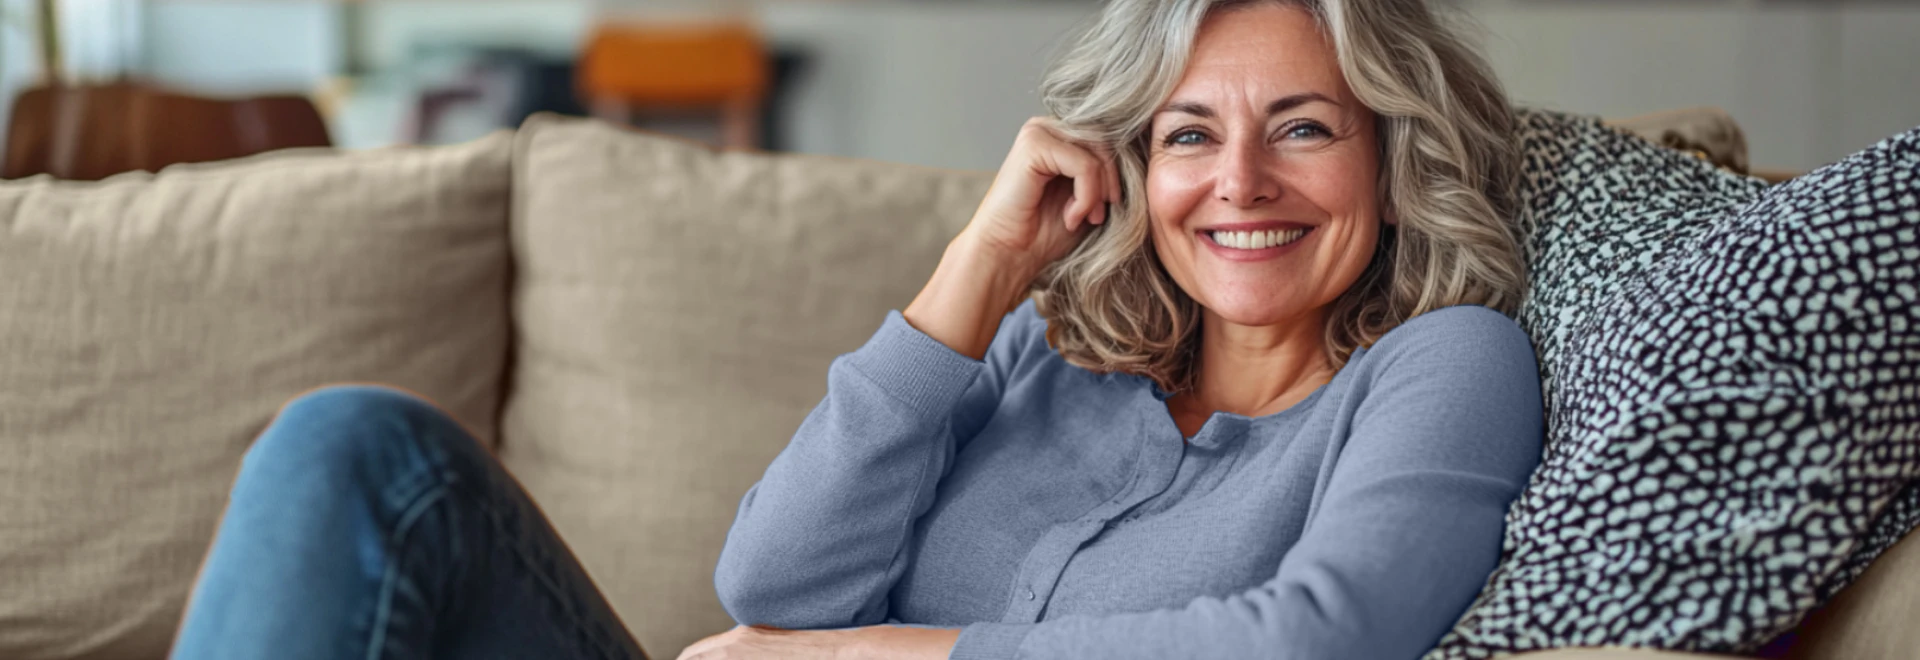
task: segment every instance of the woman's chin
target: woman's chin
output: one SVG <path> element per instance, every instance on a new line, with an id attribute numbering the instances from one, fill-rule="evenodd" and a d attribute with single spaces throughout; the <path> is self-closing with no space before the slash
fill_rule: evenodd
<path id="1" fill-rule="evenodd" d="M 1205 305 L 1209 317 L 1238 326 L 1273 326 L 1298 320 L 1305 310 L 1303 305 L 1280 296 L 1255 292 L 1242 292 L 1213 298 L 1211 304 Z"/>

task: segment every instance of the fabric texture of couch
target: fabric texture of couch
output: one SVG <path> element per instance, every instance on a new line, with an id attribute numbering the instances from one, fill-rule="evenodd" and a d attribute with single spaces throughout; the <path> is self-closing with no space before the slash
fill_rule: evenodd
<path id="1" fill-rule="evenodd" d="M 458 147 L 373 153 L 279 152 L 234 162 L 122 175 L 95 184 L 34 179 L 0 185 L 0 413 L 0 600 L 0 658 L 154 657 L 163 653 L 243 452 L 280 403 L 321 382 L 340 380 L 388 381 L 433 396 L 489 442 L 493 439 L 509 340 L 507 211 L 511 139 L 503 134 Z"/>
<path id="2" fill-rule="evenodd" d="M 658 658 L 732 625 L 713 596 L 712 567 L 739 498 L 823 393 L 826 363 L 866 339 L 886 309 L 905 306 L 978 202 L 992 176 L 823 157 L 726 153 L 582 120 L 536 117 L 515 134 L 452 147 L 359 153 L 293 152 L 78 184 L 35 179 L 0 184 L 0 498 L 0 658 L 161 658 L 242 452 L 282 402 L 313 386 L 340 381 L 386 381 L 433 397 L 486 439 L 533 494 L 642 642 Z M 1910 538 L 1890 551 L 1802 629 L 1796 656 L 1910 660 L 1920 645 L 1920 542 Z M 1523 656 L 1539 660 L 1646 660 L 1703 656 L 1603 649 L 1547 651 Z"/>
<path id="3" fill-rule="evenodd" d="M 832 358 L 859 346 L 889 309 L 906 306 L 985 191 L 986 176 L 827 158 L 714 152 L 692 143 L 635 134 L 599 122 L 536 116 L 518 135 L 514 232 L 516 361 L 504 414 L 501 459 L 539 501 L 648 649 L 675 648 L 732 625 L 713 592 L 713 567 L 740 498 L 825 393 L 825 371 Z"/>

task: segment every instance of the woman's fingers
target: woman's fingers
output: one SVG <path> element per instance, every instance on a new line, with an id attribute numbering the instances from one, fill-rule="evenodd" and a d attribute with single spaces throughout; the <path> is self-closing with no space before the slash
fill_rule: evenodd
<path id="1" fill-rule="evenodd" d="M 1101 210 L 1109 196 L 1105 161 L 1086 147 L 1061 139 L 1056 139 L 1050 147 L 1054 153 L 1052 159 L 1060 176 L 1070 177 L 1074 193 L 1063 211 L 1063 222 L 1069 231 L 1076 230 L 1082 223 L 1093 224 L 1104 220 Z"/>
<path id="2" fill-rule="evenodd" d="M 1117 165 L 1112 156 L 1111 151 L 1103 147 L 1089 147 L 1074 143 L 1064 143 L 1065 148 L 1075 152 L 1075 158 L 1082 164 L 1079 171 L 1068 174 L 1075 180 L 1075 195 L 1078 200 L 1084 200 L 1081 214 L 1089 224 L 1104 224 L 1108 219 L 1113 207 L 1120 203 L 1120 179 Z"/>
<path id="3" fill-rule="evenodd" d="M 685 648 L 678 657 L 679 660 L 691 660 L 712 649 L 727 643 L 731 637 L 737 637 L 744 626 L 736 626 L 734 629 L 706 637 Z"/>
<path id="4" fill-rule="evenodd" d="M 1083 224 L 1090 222 L 1092 211 L 1099 202 L 1097 186 L 1091 173 L 1083 169 L 1080 173 L 1072 176 L 1074 195 L 1065 216 L 1068 231 L 1073 231 Z"/>
<path id="5" fill-rule="evenodd" d="M 1094 224 L 1104 224 L 1108 218 L 1113 205 L 1115 185 L 1113 175 L 1114 167 L 1108 158 L 1102 156 L 1098 158 L 1100 164 L 1098 176 L 1101 184 L 1099 201 L 1095 205 L 1090 220 Z"/>
<path id="6" fill-rule="evenodd" d="M 968 231 L 994 248 L 1017 254 L 1036 256 L 1046 261 L 1058 258 L 1064 248 L 1071 248 L 1072 241 L 1053 235 L 1061 230 L 1075 235 L 1083 225 L 1105 223 L 1118 198 L 1118 171 L 1112 164 L 1111 152 L 1102 146 L 1079 143 L 1067 137 L 1056 119 L 1037 117 L 1024 124 Z M 1044 225 L 1058 221 L 1059 230 Z"/>
<path id="7" fill-rule="evenodd" d="M 1068 139 L 1055 130 L 1055 120 L 1036 117 L 1023 127 L 1035 178 L 1031 184 L 1043 190 L 1054 178 L 1065 177 L 1072 181 L 1072 193 L 1061 210 L 1061 222 L 1068 231 L 1076 230 L 1081 224 L 1104 224 L 1113 208 L 1122 202 L 1120 172 L 1111 150 L 1103 146 L 1089 146 Z M 1044 203 L 1045 195 L 1036 193 L 1033 198 Z"/>
<path id="8" fill-rule="evenodd" d="M 1108 205 L 1105 210 L 1106 214 L 1111 214 L 1113 209 L 1119 207 L 1123 202 L 1119 164 L 1110 153 L 1103 156 L 1102 160 L 1106 168 L 1108 176 Z"/>

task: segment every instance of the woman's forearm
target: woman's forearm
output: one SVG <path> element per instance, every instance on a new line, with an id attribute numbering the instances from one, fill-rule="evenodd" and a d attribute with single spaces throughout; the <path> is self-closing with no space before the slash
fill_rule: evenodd
<path id="1" fill-rule="evenodd" d="M 956 628 L 927 628 L 884 625 L 856 629 L 858 636 L 851 657 L 860 660 L 944 660 L 949 657 L 961 631 Z"/>
<path id="2" fill-rule="evenodd" d="M 794 629 L 849 628 L 885 622 L 890 588 L 907 567 L 900 561 L 916 519 L 931 507 L 939 480 L 928 475 L 945 475 L 956 441 L 950 420 L 956 415 L 978 416 L 997 404 L 997 397 L 966 398 L 987 368 L 982 361 L 967 359 L 912 328 L 897 314 L 890 314 L 878 332 L 862 347 L 833 361 L 828 370 L 827 393 L 753 487 L 744 495 L 715 569 L 715 587 L 723 605 L 739 623 Z"/>
<path id="3" fill-rule="evenodd" d="M 977 360 L 984 357 L 1004 316 L 1025 298 L 1036 271 L 1030 266 L 997 254 L 963 233 L 949 245 L 934 274 L 902 315 L 913 327 L 958 353 Z"/>

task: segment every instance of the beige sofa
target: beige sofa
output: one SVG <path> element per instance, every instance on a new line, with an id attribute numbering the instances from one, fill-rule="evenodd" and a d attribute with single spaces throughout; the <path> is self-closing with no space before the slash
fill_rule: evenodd
<path id="1" fill-rule="evenodd" d="M 711 587 L 711 571 L 738 500 L 823 392 L 827 362 L 864 341 L 888 310 L 907 303 L 983 194 L 990 176 L 830 158 L 724 153 L 582 120 L 539 116 L 517 131 L 458 146 L 351 153 L 296 151 L 81 184 L 35 179 L 0 184 L 0 586 L 0 658 L 153 658 L 162 656 L 240 456 L 280 403 L 315 385 L 343 381 L 389 382 L 432 396 L 483 437 L 538 500 L 646 647 L 659 658 L 731 625 Z M 1920 540 L 1909 540 L 1878 561 L 1866 577 L 1804 629 L 1797 657 L 1890 660 L 1920 658 Z M 1526 656 L 1535 660 L 1685 657 L 1635 651 L 1558 651 Z"/>

